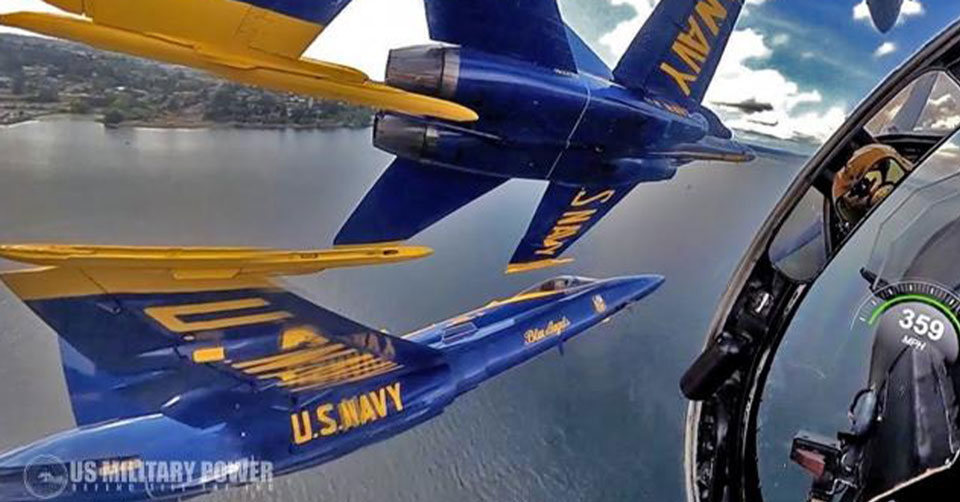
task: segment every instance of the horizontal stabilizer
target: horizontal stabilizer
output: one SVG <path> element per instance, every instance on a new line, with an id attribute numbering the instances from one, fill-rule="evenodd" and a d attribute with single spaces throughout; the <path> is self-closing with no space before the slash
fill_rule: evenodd
<path id="1" fill-rule="evenodd" d="M 202 2 L 179 0 L 140 0 L 133 2 L 118 0 L 85 0 L 83 12 L 93 19 L 29 12 L 0 15 L 0 24 L 90 45 L 101 49 L 120 52 L 164 62 L 192 67 L 244 84 L 259 86 L 276 91 L 302 94 L 416 115 L 430 116 L 456 121 L 472 121 L 478 118 L 476 112 L 455 103 L 407 92 L 372 81 L 361 71 L 340 65 L 299 57 L 323 28 L 318 24 L 232 0 L 209 0 Z"/>
<path id="2" fill-rule="evenodd" d="M 567 263 L 573 259 L 561 259 L 560 255 L 586 233 L 632 190 L 635 184 L 623 185 L 612 187 L 588 187 L 570 186 L 552 183 L 546 191 L 527 231 L 515 252 L 507 268 L 507 273 L 513 273 L 529 271 Z"/>
<path id="3" fill-rule="evenodd" d="M 335 245 L 351 245 L 402 241 L 408 239 L 462 207 L 504 183 L 506 178 L 493 177 L 433 166 L 397 157 L 366 195 L 335 238 Z"/>
<path id="4" fill-rule="evenodd" d="M 201 405 L 208 396 L 256 392 L 260 401 L 289 402 L 289 394 L 308 393 L 442 364 L 439 351 L 382 333 L 314 304 L 273 279 L 272 275 L 381 261 L 351 250 L 298 253 L 262 250 L 55 246 L 6 246 L 0 249 L 0 256 L 47 267 L 0 274 L 0 280 L 59 336 L 62 361 L 72 407 L 79 425 L 161 412 L 174 397 L 189 395 Z M 243 270 L 241 274 L 216 274 L 219 263 L 229 270 Z M 205 414 L 216 423 L 215 407 Z M 171 274 L 170 270 L 188 270 L 183 274 Z"/>
<path id="5" fill-rule="evenodd" d="M 754 160 L 756 155 L 750 147 L 735 141 L 711 136 L 708 136 L 695 143 L 683 143 L 671 145 L 669 149 L 660 150 L 647 152 L 649 157 L 667 159 L 677 162 L 683 163 L 695 161 L 717 161 L 741 163 Z"/>
<path id="6" fill-rule="evenodd" d="M 666 0 L 660 1 L 623 56 L 614 71 L 618 83 L 633 89 L 639 89 L 677 101 L 690 100 L 701 103 L 741 11 L 743 0 Z"/>

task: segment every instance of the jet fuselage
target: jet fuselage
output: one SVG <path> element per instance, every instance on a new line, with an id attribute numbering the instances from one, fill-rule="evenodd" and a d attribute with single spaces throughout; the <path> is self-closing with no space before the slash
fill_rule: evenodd
<path id="1" fill-rule="evenodd" d="M 157 413 L 91 425 L 52 436 L 0 456 L 0 501 L 32 500 L 35 496 L 23 479 L 31 479 L 36 486 L 66 480 L 64 490 L 51 500 L 90 501 L 123 501 L 190 497 L 218 487 L 254 483 L 268 475 L 290 473 L 340 457 L 356 449 L 390 437 L 438 415 L 452 400 L 492 377 L 570 339 L 655 290 L 664 280 L 658 276 L 636 276 L 599 280 L 566 277 L 548 281 L 536 288 L 409 334 L 405 339 L 434 349 L 443 355 L 435 363 L 328 388 L 296 398 L 276 393 L 223 392 L 175 394 Z M 169 483 L 157 478 L 161 464 Z M 149 468 L 154 473 L 146 483 L 142 477 Z M 227 355 L 241 347 L 224 346 Z"/>
<path id="2" fill-rule="evenodd" d="M 465 48 L 437 46 L 422 46 L 392 51 L 386 80 L 396 87 L 453 100 L 477 110 L 481 119 L 470 125 L 384 113 L 379 114 L 374 135 L 375 146 L 399 156 L 424 163 L 499 177 L 537 179 L 579 186 L 607 186 L 667 179 L 673 176 L 677 166 L 691 159 L 746 161 L 752 158 L 749 149 L 732 140 L 730 134 L 711 111 L 689 100 L 685 104 L 642 90 L 629 89 L 615 82 L 609 70 L 598 61 L 576 73 L 545 68 L 532 63 Z"/>

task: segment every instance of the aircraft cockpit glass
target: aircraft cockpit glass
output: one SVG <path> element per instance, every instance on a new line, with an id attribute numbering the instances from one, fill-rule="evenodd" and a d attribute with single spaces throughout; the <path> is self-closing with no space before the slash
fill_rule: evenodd
<path id="1" fill-rule="evenodd" d="M 800 500 L 842 502 L 938 500 L 955 488 L 960 471 L 960 324 L 960 269 L 956 257 L 960 244 L 960 25 L 956 23 L 901 66 L 849 115 L 849 119 L 806 164 L 767 219 L 735 271 L 708 330 L 704 349 L 683 374 L 680 388 L 691 401 L 686 430 L 685 473 L 690 501 L 774 502 Z"/>
<path id="2" fill-rule="evenodd" d="M 948 73 L 941 71 L 933 71 L 915 80 L 900 92 L 876 115 L 864 127 L 874 138 L 881 139 L 885 136 L 901 134 L 926 135 L 940 137 L 950 134 L 960 123 L 960 87 Z"/>
<path id="3" fill-rule="evenodd" d="M 786 220 L 769 248 L 768 257 L 773 266 L 790 278 L 799 282 L 809 281 L 820 272 L 839 243 L 843 242 L 868 214 L 889 196 L 913 171 L 916 162 L 924 156 L 948 134 L 960 125 L 960 87 L 951 75 L 943 71 L 931 71 L 917 78 L 877 112 L 843 150 L 848 151 L 837 164 L 828 184 L 814 184 Z M 936 155 L 943 158 L 949 149 L 939 148 Z"/>
<path id="4" fill-rule="evenodd" d="M 958 402 L 952 397 L 960 393 L 960 340 L 960 275 L 956 258 L 960 243 L 960 132 L 941 145 L 876 209 L 822 271 L 798 309 L 774 357 L 759 409 L 756 443 L 760 484 L 765 501 L 795 499 L 807 492 L 818 500 L 848 500 L 838 497 L 848 488 L 870 499 L 909 479 L 914 479 L 956 461 L 960 448 L 952 438 L 960 426 Z M 814 214 L 815 198 L 802 202 L 796 214 Z M 837 459 L 824 475 L 819 469 Z M 781 263 L 780 271 L 792 272 Z"/>
<path id="5" fill-rule="evenodd" d="M 834 176 L 831 192 L 831 197 L 839 219 L 849 225 L 855 225 L 874 207 L 884 200 L 913 168 L 913 164 L 898 153 L 893 147 L 878 143 L 865 146 L 857 150 L 838 173 Z"/>
<path id="6" fill-rule="evenodd" d="M 960 273 L 956 266 L 956 250 L 960 248 L 960 243 L 955 242 L 951 254 L 942 256 L 940 260 L 930 259 L 932 252 L 950 252 L 951 246 L 934 245 L 956 237 L 957 232 L 951 230 L 960 223 L 960 133 L 942 145 L 903 186 L 897 197 L 898 203 L 889 216 L 882 221 L 866 269 L 870 272 L 875 288 L 905 280 L 917 275 L 933 278 L 953 289 L 960 287 Z M 924 263 L 922 268 L 916 268 L 916 263 Z M 920 260 L 921 256 L 929 259 Z"/>
<path id="7" fill-rule="evenodd" d="M 788 217 L 770 246 L 769 259 L 775 268 L 792 279 L 801 282 L 811 281 L 827 262 L 827 251 L 825 239 L 825 226 L 824 219 L 826 198 L 816 188 L 811 188 Z"/>
<path id="8" fill-rule="evenodd" d="M 524 291 L 521 294 L 552 292 L 559 291 L 578 286 L 595 282 L 595 279 L 575 276 L 561 276 L 546 280 Z"/>

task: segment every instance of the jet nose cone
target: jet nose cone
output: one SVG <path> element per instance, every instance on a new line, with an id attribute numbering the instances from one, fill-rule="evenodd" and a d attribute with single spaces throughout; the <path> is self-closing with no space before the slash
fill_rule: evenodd
<path id="1" fill-rule="evenodd" d="M 631 302 L 640 300 L 658 289 L 664 283 L 665 277 L 658 275 L 638 275 L 627 278 L 627 281 L 630 285 L 632 292 L 627 301 Z"/>
<path id="2" fill-rule="evenodd" d="M 665 281 L 665 277 L 658 275 L 636 275 L 611 279 L 605 292 L 601 293 L 609 306 L 614 307 L 614 311 L 618 311 L 623 308 L 631 304 L 644 298 L 659 288 L 661 284 Z"/>

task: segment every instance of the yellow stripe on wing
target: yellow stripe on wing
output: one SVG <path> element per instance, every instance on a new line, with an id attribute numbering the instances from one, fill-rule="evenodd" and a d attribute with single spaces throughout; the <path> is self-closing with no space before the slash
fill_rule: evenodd
<path id="1" fill-rule="evenodd" d="M 386 245 L 299 251 L 248 248 L 154 247 L 21 244 L 17 245 L 0 245 L 0 258 L 46 267 L 39 269 L 2 273 L 0 277 L 22 300 L 36 300 L 97 295 L 108 293 L 182 293 L 253 289 L 277 290 L 269 277 L 315 273 L 328 269 L 398 263 L 425 257 L 433 253 L 430 248 L 416 246 Z"/>
<path id="2" fill-rule="evenodd" d="M 232 328 L 277 321 L 294 317 L 291 313 L 284 311 L 277 311 L 257 314 L 245 315 L 202 321 L 184 321 L 181 316 L 219 313 L 270 306 L 269 302 L 261 298 L 246 299 L 194 304 L 154 307 L 144 309 L 145 313 L 169 330 L 176 333 L 184 333 Z"/>

